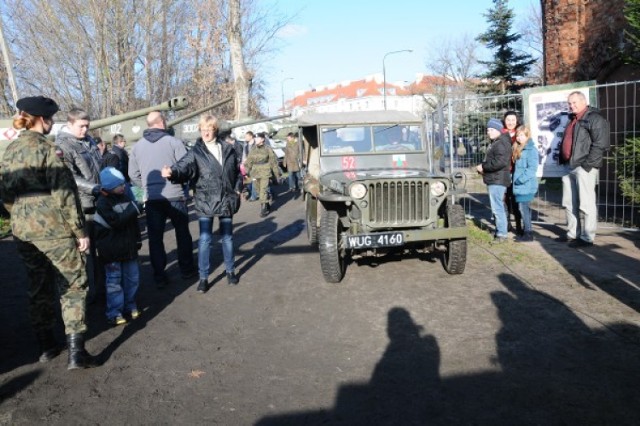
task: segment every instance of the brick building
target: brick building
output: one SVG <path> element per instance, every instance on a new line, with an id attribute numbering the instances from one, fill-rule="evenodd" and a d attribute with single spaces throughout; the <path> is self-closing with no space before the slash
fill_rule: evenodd
<path id="1" fill-rule="evenodd" d="M 613 81 L 634 80 L 640 78 L 638 67 L 624 65 L 617 54 L 624 45 L 623 32 L 626 22 L 623 12 L 625 0 L 541 0 L 543 16 L 543 30 L 545 59 L 545 84 L 549 85 L 591 80 L 596 80 L 600 83 Z"/>

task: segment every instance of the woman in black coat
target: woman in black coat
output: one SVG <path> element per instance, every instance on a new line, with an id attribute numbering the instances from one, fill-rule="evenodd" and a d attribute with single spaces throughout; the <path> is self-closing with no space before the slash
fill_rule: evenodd
<path id="1" fill-rule="evenodd" d="M 199 245 L 198 264 L 200 280 L 196 291 L 204 293 L 209 289 L 208 276 L 210 272 L 210 247 L 214 217 L 219 217 L 222 248 L 227 279 L 229 284 L 237 284 L 239 280 L 235 274 L 235 268 L 233 246 L 233 216 L 240 208 L 240 195 L 242 188 L 242 180 L 239 167 L 240 161 L 237 157 L 235 149 L 218 137 L 218 124 L 215 116 L 203 115 L 198 123 L 201 136 L 190 151 L 174 165 L 170 167 L 166 166 L 162 169 L 162 176 L 169 179 L 174 183 L 195 182 L 195 209 L 199 219 Z"/>

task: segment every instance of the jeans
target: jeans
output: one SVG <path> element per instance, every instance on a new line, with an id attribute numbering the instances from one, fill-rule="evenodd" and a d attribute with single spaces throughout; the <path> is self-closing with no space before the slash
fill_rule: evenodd
<path id="1" fill-rule="evenodd" d="M 299 188 L 299 171 L 290 171 L 288 176 L 288 180 L 289 190 L 296 190 L 296 192 Z"/>
<path id="2" fill-rule="evenodd" d="M 563 190 L 562 201 L 562 206 L 565 210 L 567 222 L 567 237 L 574 239 L 578 238 L 591 243 L 595 240 L 598 216 L 595 189 L 598 179 L 598 169 L 593 168 L 588 172 L 581 167 L 573 169 L 566 169 L 568 174 L 562 177 Z"/>
<path id="3" fill-rule="evenodd" d="M 488 189 L 490 200 L 491 209 L 495 220 L 496 230 L 495 236 L 498 238 L 506 238 L 508 233 L 506 211 L 504 202 L 504 198 L 506 190 L 506 186 L 491 184 L 493 185 L 488 185 Z"/>
<path id="4" fill-rule="evenodd" d="M 198 219 L 199 223 L 198 261 L 199 277 L 202 281 L 208 278 L 210 271 L 210 252 L 212 239 L 213 217 L 201 217 Z M 232 217 L 219 217 L 219 223 L 220 239 L 226 272 L 234 272 L 235 268 L 233 246 L 233 226 Z"/>
<path id="5" fill-rule="evenodd" d="M 125 312 L 131 312 L 138 309 L 135 300 L 139 284 L 139 268 L 137 259 L 128 261 L 114 262 L 105 264 L 107 301 L 106 308 L 106 315 L 109 320 L 121 315 Z"/>
<path id="6" fill-rule="evenodd" d="M 519 210 L 521 214 L 523 225 L 523 230 L 526 235 L 532 233 L 532 228 L 531 213 L 530 202 L 528 201 L 526 202 L 519 202 L 518 204 Z"/>
<path id="7" fill-rule="evenodd" d="M 167 217 L 169 218 L 174 228 L 177 246 L 178 263 L 180 270 L 183 274 L 188 273 L 194 269 L 194 263 L 192 249 L 192 238 L 189 229 L 188 207 L 185 201 L 151 200 L 146 202 L 145 206 L 147 219 L 148 239 L 150 260 L 153 270 L 155 283 L 166 282 L 165 268 L 167 263 L 167 258 L 163 241 Z"/>

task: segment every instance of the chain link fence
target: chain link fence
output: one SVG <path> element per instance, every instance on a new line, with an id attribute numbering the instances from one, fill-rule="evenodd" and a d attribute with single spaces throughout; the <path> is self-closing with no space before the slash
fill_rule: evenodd
<path id="1" fill-rule="evenodd" d="M 611 148 L 607 153 L 605 163 L 600 172 L 599 184 L 597 188 L 597 201 L 600 222 L 605 225 L 638 228 L 640 224 L 640 186 L 638 179 L 640 172 L 640 81 L 594 85 L 597 107 L 610 124 Z M 492 96 L 470 96 L 466 98 L 449 100 L 446 105 L 441 105 L 426 117 L 428 134 L 442 170 L 462 171 L 467 179 L 468 196 L 462 200 L 467 215 L 473 217 L 486 217 L 489 212 L 489 204 L 485 186 L 474 167 L 482 161 L 489 142 L 486 132 L 486 123 L 491 118 L 501 119 L 506 111 L 514 111 L 523 118 L 523 96 L 519 94 Z M 560 177 L 541 177 L 537 196 L 531 205 L 534 222 L 559 225 L 565 225 L 565 216 L 561 205 L 562 187 Z"/>

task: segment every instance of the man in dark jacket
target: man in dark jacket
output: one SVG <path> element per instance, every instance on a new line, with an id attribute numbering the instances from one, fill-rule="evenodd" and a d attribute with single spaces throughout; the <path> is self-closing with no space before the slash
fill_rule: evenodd
<path id="1" fill-rule="evenodd" d="M 99 178 L 101 159 L 101 154 L 97 146 L 93 144 L 87 133 L 90 122 L 90 117 L 85 111 L 78 109 L 73 109 L 68 113 L 66 126 L 56 135 L 56 144 L 59 148 L 58 153 L 72 172 L 79 191 L 83 213 L 92 215 L 95 211 L 96 198 L 100 190 L 100 183 Z"/>
<path id="2" fill-rule="evenodd" d="M 112 140 L 112 148 L 103 155 L 102 166 L 103 169 L 107 167 L 114 167 L 123 174 L 127 183 L 131 182 L 128 172 L 129 157 L 127 151 L 125 150 L 126 140 L 122 134 L 116 134 Z"/>
<path id="3" fill-rule="evenodd" d="M 571 247 L 585 247 L 592 246 L 596 235 L 597 223 L 597 209 L 595 188 L 604 153 L 610 147 L 609 134 L 609 123 L 599 112 L 588 106 L 586 96 L 581 91 L 573 91 L 568 98 L 568 102 L 572 118 L 565 130 L 560 146 L 560 163 L 565 165 L 567 175 L 562 177 L 563 187 L 562 205 L 566 212 L 567 224 L 567 234 L 559 238 L 562 241 L 571 241 Z"/>
<path id="4" fill-rule="evenodd" d="M 183 185 L 168 182 L 160 175 L 164 165 L 173 164 L 185 155 L 187 151 L 182 141 L 170 135 L 166 129 L 166 119 L 160 111 L 153 111 L 147 115 L 148 128 L 143 132 L 143 136 L 132 149 L 129 161 L 129 175 L 133 184 L 143 189 L 147 222 L 150 260 L 154 273 L 154 279 L 158 288 L 164 288 L 168 282 L 165 270 L 167 262 L 163 239 L 167 218 L 171 220 L 174 230 L 177 244 L 178 264 L 183 278 L 188 279 L 196 275 L 192 250 L 192 238 L 190 233 L 187 200 L 187 188 Z"/>
<path id="5" fill-rule="evenodd" d="M 240 172 L 237 150 L 230 144 L 218 137 L 218 120 L 212 115 L 203 115 L 199 122 L 200 136 L 194 146 L 183 158 L 171 167 L 165 166 L 162 170 L 162 176 L 175 183 L 195 180 L 195 209 L 199 219 L 198 265 L 200 280 L 197 289 L 198 293 L 205 293 L 209 288 L 208 278 L 210 271 L 210 250 L 214 217 L 219 217 L 221 242 L 228 284 L 236 285 L 239 281 L 235 274 L 235 268 L 232 231 L 233 227 L 232 218 L 240 206 L 240 196 L 242 188 L 242 178 Z"/>
<path id="6" fill-rule="evenodd" d="M 89 294 L 88 299 L 92 301 L 104 297 L 104 269 L 96 254 L 95 245 L 95 237 L 93 217 L 96 207 L 96 198 L 99 194 L 100 188 L 100 182 L 99 178 L 101 159 L 101 153 L 97 146 L 87 134 L 90 122 L 90 117 L 86 111 L 78 109 L 73 109 L 68 112 L 66 126 L 56 135 L 57 154 L 64 162 L 71 171 L 78 188 L 82 210 L 85 216 L 86 232 L 90 240 L 90 248 L 86 266 L 89 283 Z"/>
<path id="7" fill-rule="evenodd" d="M 487 133 L 492 142 L 487 151 L 484 162 L 477 166 L 477 170 L 483 177 L 483 181 L 487 186 L 489 194 L 491 207 L 495 222 L 496 230 L 494 242 L 499 243 L 506 241 L 508 233 L 506 211 L 504 201 L 506 190 L 511 181 L 510 175 L 511 153 L 511 139 L 508 133 L 502 133 L 503 129 L 503 125 L 501 121 L 492 117 L 488 122 L 487 127 Z"/>

